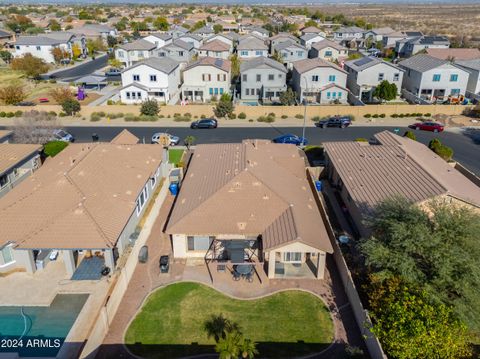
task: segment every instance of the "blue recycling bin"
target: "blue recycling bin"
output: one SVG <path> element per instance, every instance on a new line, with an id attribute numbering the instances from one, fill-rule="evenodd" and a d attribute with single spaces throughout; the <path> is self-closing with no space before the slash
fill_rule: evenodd
<path id="1" fill-rule="evenodd" d="M 319 179 L 318 181 L 315 181 L 315 186 L 318 192 L 322 191 L 322 183 Z"/>
<path id="2" fill-rule="evenodd" d="M 173 183 L 169 185 L 169 190 L 171 194 L 171 195 L 176 196 L 178 193 L 178 183 Z"/>

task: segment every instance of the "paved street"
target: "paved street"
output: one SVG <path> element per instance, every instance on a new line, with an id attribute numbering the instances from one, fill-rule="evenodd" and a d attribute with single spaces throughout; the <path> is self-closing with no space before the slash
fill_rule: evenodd
<path id="1" fill-rule="evenodd" d="M 66 80 L 79 78 L 93 73 L 98 70 L 106 66 L 108 61 L 108 55 L 103 55 L 98 57 L 94 60 L 84 63 L 86 64 L 81 64 L 71 68 L 68 68 L 64 70 L 56 72 L 49 77 L 52 78 Z"/>
<path id="2" fill-rule="evenodd" d="M 131 132 L 148 144 L 153 133 L 161 131 L 166 131 L 178 136 L 182 139 L 189 135 L 195 136 L 197 143 L 239 142 L 243 139 L 256 138 L 271 139 L 285 133 L 302 134 L 302 127 L 292 127 L 286 128 L 272 126 L 268 127 L 238 127 L 218 128 L 214 130 L 191 130 L 188 126 L 171 128 L 158 126 L 146 127 L 127 127 Z M 436 134 L 425 132 L 415 132 L 418 141 L 426 144 L 436 136 L 445 144 L 453 148 L 455 159 L 474 172 L 480 175 L 480 138 L 461 133 L 447 132 Z M 392 130 L 392 127 L 352 127 L 346 129 L 328 128 L 330 129 L 306 128 L 306 137 L 310 144 L 317 144 L 328 141 L 340 141 L 353 140 L 359 137 L 370 138 L 377 132 L 385 130 Z M 97 133 L 102 141 L 109 141 L 123 129 L 122 127 L 83 127 L 67 127 L 68 131 L 74 135 L 78 142 L 90 142 L 92 133 Z M 401 135 L 408 128 L 400 128 Z"/>

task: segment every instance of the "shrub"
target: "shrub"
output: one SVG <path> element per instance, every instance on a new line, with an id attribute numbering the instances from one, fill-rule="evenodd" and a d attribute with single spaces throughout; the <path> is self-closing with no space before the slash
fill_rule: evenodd
<path id="1" fill-rule="evenodd" d="M 160 110 L 159 106 L 157 101 L 153 99 L 148 99 L 144 101 L 143 100 L 141 107 L 140 112 L 142 115 L 151 116 L 157 116 Z"/>
<path id="2" fill-rule="evenodd" d="M 1 100 L 7 105 L 13 105 L 24 100 L 27 96 L 23 87 L 23 86 L 13 84 L 4 87 L 0 89 L 0 100 Z"/>
<path id="3" fill-rule="evenodd" d="M 357 138 L 354 140 L 357 142 L 369 142 L 368 139 L 361 137 Z"/>
<path id="4" fill-rule="evenodd" d="M 297 119 L 302 119 L 305 117 L 301 114 L 296 114 L 295 117 Z"/>
<path id="5" fill-rule="evenodd" d="M 135 115 L 131 113 L 127 113 L 124 117 L 124 120 L 127 121 L 133 121 L 135 117 Z"/>
<path id="6" fill-rule="evenodd" d="M 207 116 L 203 114 L 201 115 L 200 116 L 201 119 L 205 119 L 206 117 Z"/>
<path id="7" fill-rule="evenodd" d="M 434 152 L 442 158 L 447 161 L 449 161 L 452 159 L 453 155 L 453 149 L 447 146 L 443 145 L 440 146 L 435 148 L 434 151 Z"/>
<path id="8" fill-rule="evenodd" d="M 103 118 L 104 117 L 106 116 L 106 113 L 102 111 L 97 112 L 98 115 Z"/>
<path id="9" fill-rule="evenodd" d="M 178 117 L 174 117 L 174 121 L 177 122 L 190 122 L 191 120 L 191 118 L 186 116 L 176 116 Z"/>
<path id="10" fill-rule="evenodd" d="M 250 122 L 251 122 L 255 121 L 252 119 L 247 120 Z"/>
<path id="11" fill-rule="evenodd" d="M 392 118 L 396 118 L 400 116 L 399 115 L 394 113 L 394 114 L 391 115 Z"/>
<path id="12" fill-rule="evenodd" d="M 97 122 L 101 120 L 101 116 L 96 113 L 92 113 L 90 117 L 90 121 L 95 122 Z"/>
<path id="13" fill-rule="evenodd" d="M 282 115 L 281 117 L 282 119 L 286 119 L 289 117 L 286 115 Z"/>
<path id="14" fill-rule="evenodd" d="M 235 113 L 232 113 L 228 115 L 228 118 L 231 119 L 236 119 L 236 117 L 237 117 Z"/>
<path id="15" fill-rule="evenodd" d="M 47 113 L 51 116 L 56 117 L 57 115 L 58 114 L 54 111 L 50 111 Z"/>
<path id="16" fill-rule="evenodd" d="M 272 112 L 267 115 L 274 118 L 276 117 L 276 114 Z"/>
<path id="17" fill-rule="evenodd" d="M 66 115 L 66 113 L 64 112 L 60 112 L 59 115 L 59 117 L 65 117 Z"/>
<path id="18" fill-rule="evenodd" d="M 157 117 L 162 118 L 166 117 L 162 114 L 161 114 Z"/>
<path id="19" fill-rule="evenodd" d="M 6 115 L 7 118 L 11 118 L 15 116 L 16 115 L 12 112 L 7 112 Z"/>
<path id="20" fill-rule="evenodd" d="M 23 113 L 21 110 L 18 110 L 14 113 L 15 117 L 21 117 Z"/>
<path id="21" fill-rule="evenodd" d="M 107 100 L 107 105 L 114 105 L 114 101 L 112 100 Z"/>
<path id="22" fill-rule="evenodd" d="M 2 118 L 6 117 L 6 112 L 5 111 L 1 111 L 0 113 L 0 117 Z"/>
<path id="23" fill-rule="evenodd" d="M 67 87 L 58 87 L 60 88 L 55 88 L 50 90 L 49 92 L 49 96 L 53 98 L 60 105 L 67 100 L 72 100 L 74 99 L 74 95 L 71 90 Z"/>
<path id="24" fill-rule="evenodd" d="M 401 118 L 405 117 L 403 113 L 401 114 L 400 114 L 397 116 Z"/>
<path id="25" fill-rule="evenodd" d="M 377 114 L 373 114 L 372 116 L 373 118 L 377 118 L 380 116 Z"/>
<path id="26" fill-rule="evenodd" d="M 410 138 L 412 140 L 416 141 L 416 137 L 414 133 L 411 131 L 406 131 L 403 136 L 404 137 Z"/>
<path id="27" fill-rule="evenodd" d="M 79 102 L 77 100 L 73 99 L 68 99 L 61 103 L 62 108 L 66 115 L 73 115 L 80 111 L 81 107 Z"/>
<path id="28" fill-rule="evenodd" d="M 275 122 L 275 118 L 271 116 L 261 116 L 257 118 L 257 122 L 260 122 L 271 123 Z"/>
<path id="29" fill-rule="evenodd" d="M 382 113 L 382 114 L 379 115 L 380 118 L 385 118 L 386 116 L 386 115 Z"/>
<path id="30" fill-rule="evenodd" d="M 51 141 L 47 143 L 46 143 L 44 147 L 44 154 L 49 157 L 54 157 L 65 148 L 68 146 L 68 142 L 62 141 Z"/>
<path id="31" fill-rule="evenodd" d="M 319 116 L 315 116 L 310 119 L 314 122 L 317 122 L 321 120 L 321 117 Z"/>
<path id="32" fill-rule="evenodd" d="M 190 113 L 184 113 L 183 117 L 184 116 L 190 118 L 192 117 L 192 114 Z"/>
<path id="33" fill-rule="evenodd" d="M 425 117 L 431 117 L 431 113 L 426 113 L 422 115 Z"/>
<path id="34" fill-rule="evenodd" d="M 246 115 L 244 112 L 242 112 L 238 114 L 238 118 L 241 119 L 246 119 L 247 116 Z"/>
<path id="35" fill-rule="evenodd" d="M 220 100 L 217 104 L 213 111 L 214 111 L 215 116 L 220 118 L 221 117 L 226 118 L 230 116 L 233 112 L 234 110 L 234 106 L 230 95 L 226 93 L 225 93 L 221 96 Z"/>
<path id="36" fill-rule="evenodd" d="M 366 114 L 362 117 L 367 118 L 371 118 L 372 115 L 370 114 Z"/>

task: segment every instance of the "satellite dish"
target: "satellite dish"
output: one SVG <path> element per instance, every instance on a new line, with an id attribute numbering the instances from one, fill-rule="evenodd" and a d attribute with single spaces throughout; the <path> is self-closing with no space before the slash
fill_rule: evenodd
<path id="1" fill-rule="evenodd" d="M 166 134 L 161 134 L 159 138 L 159 144 L 160 144 L 165 147 L 168 147 L 170 144 L 170 137 Z"/>

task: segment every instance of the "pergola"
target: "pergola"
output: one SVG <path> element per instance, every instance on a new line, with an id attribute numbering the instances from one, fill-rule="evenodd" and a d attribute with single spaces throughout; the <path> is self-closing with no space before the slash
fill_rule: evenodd
<path id="1" fill-rule="evenodd" d="M 213 284 L 213 277 L 210 268 L 210 263 L 215 262 L 226 266 L 228 264 L 233 265 L 252 265 L 254 272 L 261 283 L 261 279 L 256 268 L 257 263 L 263 265 L 263 249 L 261 235 L 256 240 L 250 239 L 240 239 L 236 240 L 220 239 L 215 238 L 211 243 L 210 246 L 205 255 L 205 262 L 210 278 Z"/>

